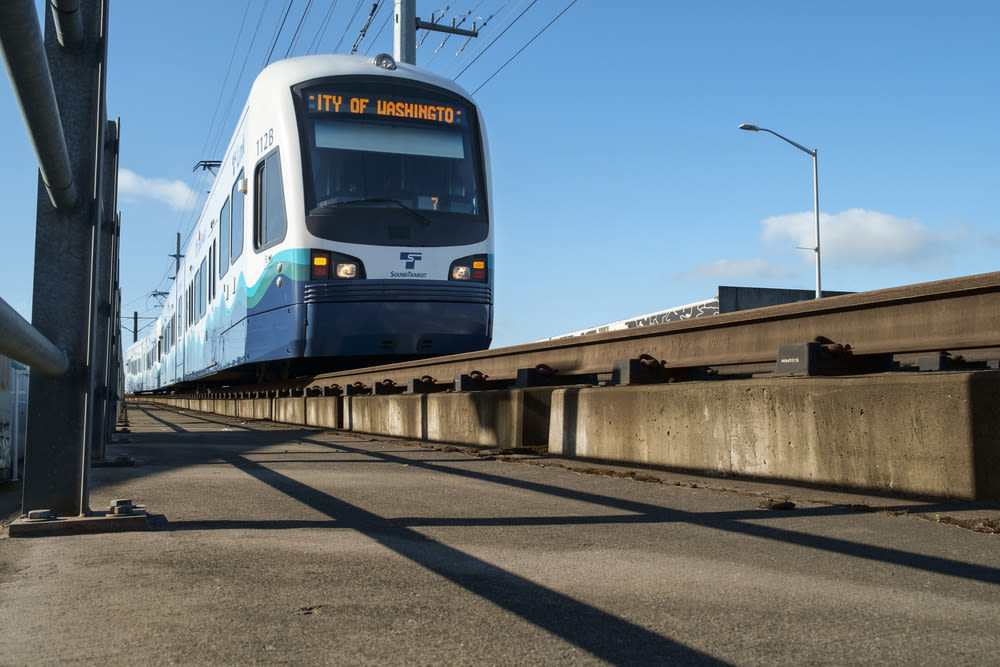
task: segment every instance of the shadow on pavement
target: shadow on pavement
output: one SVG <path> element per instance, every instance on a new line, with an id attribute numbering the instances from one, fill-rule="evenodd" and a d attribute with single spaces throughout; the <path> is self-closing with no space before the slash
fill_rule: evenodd
<path id="1" fill-rule="evenodd" d="M 791 530 L 752 521 L 780 518 L 782 513 L 771 510 L 747 510 L 732 512 L 689 512 L 606 495 L 497 475 L 452 465 L 456 459 L 417 460 L 387 452 L 353 447 L 342 441 L 332 444 L 315 437 L 316 430 L 295 428 L 257 430 L 233 425 L 231 420 L 219 420 L 183 413 L 183 419 L 190 424 L 220 425 L 237 430 L 195 432 L 164 416 L 159 409 L 145 412 L 170 432 L 133 435 L 137 442 L 151 436 L 168 441 L 186 465 L 213 463 L 229 465 L 331 518 L 318 521 L 281 520 L 257 521 L 206 520 L 173 522 L 162 516 L 150 516 L 151 528 L 165 531 L 237 529 L 282 530 L 301 528 L 339 528 L 357 531 L 396 553 L 611 664 L 638 664 L 680 662 L 687 664 L 725 664 L 708 655 L 553 590 L 420 533 L 419 527 L 454 526 L 518 526 L 682 523 L 935 573 L 993 584 L 1000 583 L 1000 569 L 945 558 Z M 411 517 L 387 519 L 299 481 L 270 467 L 281 462 L 300 460 L 294 442 L 359 456 L 365 459 L 428 469 L 440 474 L 457 475 L 486 484 L 500 485 L 619 510 L 623 514 L 584 516 L 506 517 L 485 518 Z M 820 518 L 856 513 L 850 506 L 824 506 L 797 510 L 787 516 Z M 293 450 L 275 454 L 275 459 L 252 460 L 247 455 L 265 445 L 291 443 Z M 116 478 L 144 473 L 116 470 Z M 183 447 L 188 442 L 202 447 Z M 258 459 L 268 453 L 254 453 Z"/>

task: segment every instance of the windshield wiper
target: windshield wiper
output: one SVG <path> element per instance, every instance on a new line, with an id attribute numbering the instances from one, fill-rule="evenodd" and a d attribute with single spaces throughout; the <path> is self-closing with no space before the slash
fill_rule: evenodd
<path id="1" fill-rule="evenodd" d="M 362 204 L 391 204 L 399 207 L 407 211 L 419 219 L 425 224 L 430 225 L 433 221 L 418 211 L 398 200 L 387 198 L 363 198 L 361 199 L 349 200 L 324 204 L 313 209 L 309 213 L 309 215 L 322 215 L 340 207 Z"/>

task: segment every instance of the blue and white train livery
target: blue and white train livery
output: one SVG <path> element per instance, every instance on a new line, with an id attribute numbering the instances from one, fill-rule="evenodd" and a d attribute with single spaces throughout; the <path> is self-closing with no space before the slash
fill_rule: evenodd
<path id="1" fill-rule="evenodd" d="M 293 58 L 270 65 L 258 75 L 158 320 L 126 353 L 126 389 L 130 392 L 155 391 L 182 384 L 290 374 L 381 361 L 487 349 L 493 334 L 493 230 L 488 150 L 480 111 L 468 95 L 451 81 L 381 55 L 375 58 L 326 55 Z"/>

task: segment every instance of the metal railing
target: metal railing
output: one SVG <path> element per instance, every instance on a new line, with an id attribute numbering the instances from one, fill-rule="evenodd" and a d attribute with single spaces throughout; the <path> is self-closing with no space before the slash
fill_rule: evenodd
<path id="1" fill-rule="evenodd" d="M 34 148 L 42 177 L 54 207 L 68 209 L 76 204 L 77 195 L 64 132 L 56 101 L 56 96 L 33 0 L 7 0 L 0 3 L 0 52 Z"/>
<path id="2" fill-rule="evenodd" d="M 66 354 L 51 342 L 2 299 L 0 299 L 0 354 L 37 369 L 51 377 L 58 378 L 68 370 L 69 360 Z"/>

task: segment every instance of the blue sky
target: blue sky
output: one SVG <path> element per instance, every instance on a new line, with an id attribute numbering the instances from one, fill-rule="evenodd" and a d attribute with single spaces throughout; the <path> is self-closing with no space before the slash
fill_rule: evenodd
<path id="1" fill-rule="evenodd" d="M 813 244 L 812 157 L 771 135 L 737 130 L 739 123 L 758 124 L 818 151 L 823 289 L 861 291 L 995 271 L 1000 238 L 996 192 L 1000 179 L 997 66 L 1000 62 L 1000 3 L 984 0 L 945 3 L 916 0 L 713 2 L 579 0 L 501 71 L 502 65 L 570 4 L 571 0 L 453 0 L 446 16 L 493 17 L 481 35 L 456 56 L 461 40 L 453 37 L 434 55 L 443 36 L 430 34 L 417 51 L 417 64 L 453 76 L 476 97 L 485 114 L 492 156 L 497 265 L 495 347 L 518 344 L 715 296 L 718 284 L 815 289 L 814 263 Z M 111 0 L 108 115 L 121 118 L 121 280 L 124 315 L 154 316 L 158 302 L 149 293 L 167 289 L 176 234 L 191 231 L 211 181 L 192 165 L 221 155 L 256 72 L 264 62 L 289 0 L 251 0 L 244 24 L 243 3 L 204 0 L 157 3 Z M 6 241 L 0 271 L 0 296 L 27 317 L 30 313 L 37 167 L 9 85 L 0 86 L 0 115 L 6 152 L 0 167 Z M 349 52 L 373 2 L 338 1 L 325 31 L 321 31 L 330 3 L 294 0 L 271 59 L 310 52 Z M 377 34 L 393 4 L 386 0 L 358 52 L 392 52 L 391 24 Z M 417 15 L 424 18 L 450 4 L 417 0 Z M 307 4 L 310 11 L 291 44 Z"/>

